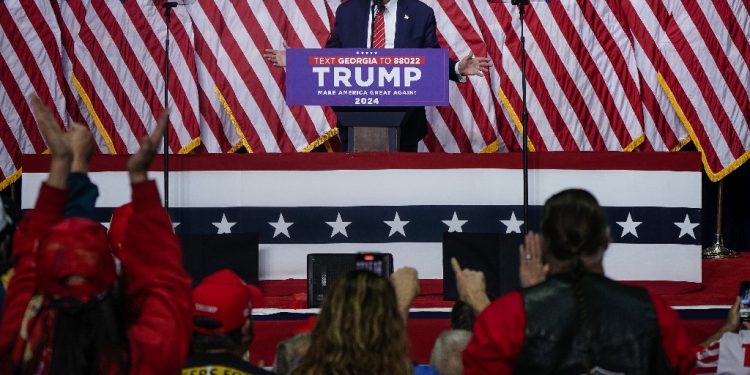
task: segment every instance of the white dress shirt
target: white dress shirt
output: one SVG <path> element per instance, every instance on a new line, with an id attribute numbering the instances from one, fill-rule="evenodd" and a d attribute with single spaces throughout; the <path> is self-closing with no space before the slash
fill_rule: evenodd
<path id="1" fill-rule="evenodd" d="M 384 16 L 385 36 L 385 48 L 394 48 L 395 42 L 396 23 L 397 17 L 397 0 L 390 0 L 385 6 Z M 371 1 L 370 8 L 370 12 L 368 18 L 368 25 L 367 44 L 368 48 L 372 48 L 372 37 L 373 25 L 372 27 L 373 19 L 374 1 Z"/>
<path id="2" fill-rule="evenodd" d="M 397 10 L 398 0 L 392 0 L 385 4 L 384 16 L 385 38 L 385 48 L 395 48 L 395 38 L 397 15 Z M 367 44 L 368 48 L 372 48 L 372 36 L 371 36 L 373 29 L 373 12 L 375 9 L 374 0 L 370 1 L 370 10 L 368 18 Z M 460 74 L 459 69 L 459 65 L 458 62 L 455 66 L 454 70 L 458 77 L 460 82 L 462 83 L 466 81 L 466 77 Z"/>

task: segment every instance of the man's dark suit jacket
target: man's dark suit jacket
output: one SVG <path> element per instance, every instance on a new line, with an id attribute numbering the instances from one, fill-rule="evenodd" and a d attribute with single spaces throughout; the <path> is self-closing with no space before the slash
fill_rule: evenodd
<path id="1" fill-rule="evenodd" d="M 439 48 L 436 32 L 436 20 L 432 8 L 417 0 L 398 0 L 394 48 Z M 337 8 L 334 28 L 326 44 L 326 48 L 366 48 L 368 44 L 367 37 L 368 33 L 370 10 L 370 0 L 349 0 Z M 424 107 L 412 107 L 401 129 L 401 151 L 416 151 L 416 144 L 427 134 L 427 124 Z M 456 62 L 451 60 L 449 64 L 449 78 L 455 81 L 459 80 L 455 70 Z M 342 142 L 346 143 L 345 136 L 342 131 Z"/>

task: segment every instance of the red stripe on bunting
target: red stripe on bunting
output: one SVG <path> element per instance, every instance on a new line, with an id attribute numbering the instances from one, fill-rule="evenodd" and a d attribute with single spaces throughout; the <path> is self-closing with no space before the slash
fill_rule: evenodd
<path id="1" fill-rule="evenodd" d="M 265 153 L 250 156 L 239 154 L 181 155 L 170 157 L 170 168 L 180 171 L 273 170 L 304 171 L 343 170 L 414 169 L 469 169 L 502 168 L 521 169 L 523 163 L 519 154 L 504 153 L 470 154 L 438 153 L 289 153 L 280 154 Z M 548 153 L 530 153 L 529 158 L 530 169 L 667 171 L 692 172 L 699 173 L 701 169 L 699 152 L 661 153 L 583 152 L 550 152 Z M 128 156 L 124 155 L 98 156 L 92 159 L 90 172 L 117 171 L 126 171 Z M 46 173 L 49 168 L 49 155 L 24 155 L 24 173 Z M 157 155 L 149 171 L 163 171 L 162 156 Z"/>

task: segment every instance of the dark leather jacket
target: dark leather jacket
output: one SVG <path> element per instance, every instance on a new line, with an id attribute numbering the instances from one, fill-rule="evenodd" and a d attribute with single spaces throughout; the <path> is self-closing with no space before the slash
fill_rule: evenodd
<path id="1" fill-rule="evenodd" d="M 581 374 L 585 372 L 584 362 L 588 361 L 588 367 L 603 369 L 598 373 L 655 374 L 670 374 L 676 371 L 670 367 L 663 349 L 657 315 L 646 289 L 623 285 L 597 274 L 586 273 L 581 280 L 589 318 L 589 356 L 585 355 L 585 325 L 577 313 L 571 274 L 553 276 L 543 283 L 522 291 L 526 320 L 525 339 L 515 374 Z"/>

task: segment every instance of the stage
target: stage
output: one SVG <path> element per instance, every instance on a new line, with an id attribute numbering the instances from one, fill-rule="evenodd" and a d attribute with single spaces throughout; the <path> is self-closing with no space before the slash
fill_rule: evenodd
<path id="1" fill-rule="evenodd" d="M 702 261 L 703 283 L 630 282 L 630 284 L 646 286 L 657 293 L 679 312 L 691 340 L 698 344 L 717 330 L 725 320 L 728 308 L 733 302 L 738 293 L 740 282 L 745 279 L 750 279 L 750 254 L 741 253 L 739 258 L 716 260 L 706 260 Z M 267 307 L 254 310 L 255 338 L 251 350 L 252 361 L 262 360 L 267 364 L 272 363 L 277 343 L 305 326 L 308 317 L 316 315 L 318 309 L 305 309 L 306 299 L 305 280 L 292 279 L 281 281 L 264 281 L 260 285 L 266 296 Z M 421 294 L 416 298 L 411 311 L 408 327 L 413 360 L 418 363 L 428 363 L 432 347 L 437 336 L 450 325 L 449 312 L 453 302 L 442 300 L 442 280 L 421 280 Z"/>
<path id="2" fill-rule="evenodd" d="M 271 364 L 277 343 L 290 335 L 318 311 L 306 309 L 306 255 L 313 253 L 348 253 L 360 251 L 392 252 L 395 267 L 411 266 L 418 268 L 422 292 L 413 305 L 408 326 L 414 361 L 425 364 L 436 336 L 449 325 L 448 315 L 452 302 L 443 300 L 442 238 L 444 232 L 485 233 L 520 233 L 526 221 L 522 216 L 521 156 L 517 154 L 434 154 L 324 153 L 320 154 L 184 155 L 170 157 L 169 188 L 169 209 L 177 234 L 218 236 L 229 233 L 256 233 L 256 263 L 241 263 L 237 260 L 254 246 L 235 250 L 236 254 L 212 263 L 240 270 L 256 266 L 259 283 L 266 296 L 266 305 L 253 311 L 256 335 L 251 358 Z M 650 287 L 681 312 L 694 342 L 699 342 L 719 326 L 750 262 L 746 257 L 720 261 L 701 261 L 701 242 L 703 230 L 701 223 L 701 167 L 698 153 L 549 153 L 533 153 L 530 158 L 530 192 L 529 229 L 538 230 L 542 205 L 547 197 L 561 190 L 577 186 L 593 192 L 608 215 L 612 241 L 603 261 L 607 275 L 617 280 Z M 95 216 L 107 225 L 113 208 L 130 201 L 124 156 L 95 156 L 88 175 L 101 189 Z M 49 156 L 29 155 L 25 157 L 21 207 L 30 209 L 48 168 Z M 161 160 L 155 160 L 150 175 L 160 187 L 164 177 Z"/>

